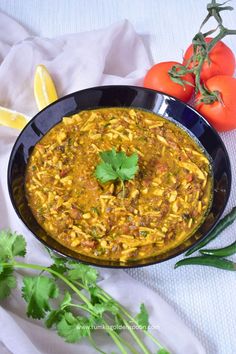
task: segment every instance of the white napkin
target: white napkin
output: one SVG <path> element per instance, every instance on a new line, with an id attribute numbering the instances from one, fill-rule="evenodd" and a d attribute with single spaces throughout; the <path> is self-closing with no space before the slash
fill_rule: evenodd
<path id="1" fill-rule="evenodd" d="M 143 45 L 141 41 L 128 21 L 122 21 L 102 30 L 61 36 L 53 39 L 30 37 L 26 30 L 16 22 L 0 12 L 0 105 L 33 116 L 37 111 L 33 94 L 33 81 L 34 71 L 37 64 L 45 64 L 54 79 L 59 96 L 91 86 L 107 84 L 128 84 L 139 85 L 150 63 Z M 109 270 L 103 269 L 99 271 L 104 279 L 99 284 L 131 311 L 138 312 L 140 303 L 144 302 L 149 310 L 151 326 L 158 328 L 152 332 L 175 354 L 204 354 L 205 350 L 190 331 L 177 316 L 172 308 L 157 294 L 132 278 L 122 270 Z M 93 349 L 84 342 L 77 344 L 67 344 L 53 331 L 46 330 L 40 321 L 32 321 L 25 316 L 25 305 L 20 296 L 19 290 L 15 290 L 9 299 L 5 300 L 0 307 L 0 353 L 26 354 L 95 353 Z M 31 263 L 50 264 L 50 260 L 42 245 L 31 235 L 15 214 L 9 199 L 7 189 L 6 174 L 9 155 L 17 134 L 14 130 L 0 126 L 0 228 L 10 228 L 26 236 L 28 253 L 26 260 Z M 112 349 L 110 342 L 105 337 L 98 340 L 104 343 L 103 349 L 110 353 Z M 22 272 L 17 276 L 20 282 Z"/>

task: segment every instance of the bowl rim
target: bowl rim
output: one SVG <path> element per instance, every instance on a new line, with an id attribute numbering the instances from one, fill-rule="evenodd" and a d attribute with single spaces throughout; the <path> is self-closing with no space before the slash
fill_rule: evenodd
<path id="1" fill-rule="evenodd" d="M 49 248 L 54 252 L 64 258 L 68 258 L 78 262 L 98 267 L 118 269 L 140 268 L 165 262 L 182 254 L 191 249 L 208 237 L 208 236 L 216 226 L 218 224 L 228 202 L 230 196 L 232 184 L 232 170 L 229 155 L 224 143 L 221 137 L 214 127 L 207 121 L 205 117 L 190 105 L 173 96 L 160 91 L 155 90 L 139 86 L 131 85 L 106 85 L 102 86 L 96 86 L 87 88 L 73 92 L 62 97 L 47 106 L 32 117 L 17 137 L 12 148 L 8 162 L 7 173 L 7 179 L 8 193 L 10 197 L 11 203 L 18 217 L 25 226 L 36 239 L 45 246 Z M 180 250 L 175 253 L 170 255 L 164 259 L 148 261 L 149 258 L 151 259 L 156 256 L 140 259 L 141 263 L 144 259 L 148 262 L 133 265 L 132 262 L 123 265 L 101 264 L 96 262 L 110 262 L 119 263 L 116 261 L 102 259 L 98 259 L 94 257 L 84 256 L 89 259 L 88 261 L 80 259 L 80 255 L 84 255 L 77 252 L 78 258 L 63 253 L 59 250 L 53 247 L 48 245 L 46 241 L 36 234 L 33 230 L 31 226 L 29 226 L 23 221 L 14 199 L 11 187 L 11 170 L 13 159 L 17 145 L 21 137 L 27 128 L 29 126 L 34 122 L 36 118 L 51 107 L 59 102 L 72 97 L 83 92 L 93 91 L 95 89 L 111 89 L 109 88 L 124 89 L 132 89 L 144 91 L 150 91 L 166 98 L 170 98 L 185 106 L 196 114 L 213 132 L 218 138 L 225 156 L 227 162 L 228 176 L 228 187 L 226 195 L 219 214 L 211 226 L 209 230 L 192 244 L 183 250 Z M 195 136 L 195 134 L 181 123 L 179 124 L 180 128 L 184 127 L 187 132 Z M 57 244 L 58 244 L 65 249 L 69 250 L 69 248 L 55 240 Z M 95 108 L 87 108 L 87 110 L 92 109 L 99 109 L 103 106 Z M 110 106 L 110 108 L 115 107 L 128 107 L 126 106 Z M 43 136 L 54 127 L 52 126 Z M 142 110 L 142 107 L 133 107 Z M 157 114 L 149 109 L 147 111 Z M 109 108 L 108 106 L 104 106 L 104 108 Z M 194 138 L 198 141 L 197 137 Z M 46 234 L 50 237 L 52 236 Z"/>

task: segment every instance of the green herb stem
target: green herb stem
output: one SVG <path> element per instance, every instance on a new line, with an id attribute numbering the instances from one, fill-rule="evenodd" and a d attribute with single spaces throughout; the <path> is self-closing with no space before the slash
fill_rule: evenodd
<path id="1" fill-rule="evenodd" d="M 140 313 L 134 318 L 114 299 L 101 288 L 97 284 L 97 271 L 91 267 L 71 261 L 67 261 L 57 257 L 49 253 L 54 262 L 51 267 L 46 267 L 38 264 L 24 263 L 15 260 L 16 256 L 24 257 L 26 253 L 26 243 L 24 237 L 3 229 L 0 233 L 0 247 L 1 251 L 0 262 L 0 272 L 3 276 L 2 288 L 0 286 L 0 298 L 1 300 L 9 296 L 12 288 L 16 286 L 16 277 L 13 273 L 13 269 L 29 269 L 37 271 L 37 274 L 33 276 L 27 276 L 23 277 L 22 295 L 27 304 L 27 316 L 36 319 L 41 319 L 46 318 L 45 324 L 49 328 L 55 325 L 60 336 L 64 337 L 65 341 L 71 342 L 76 342 L 84 337 L 88 337 L 90 342 L 97 351 L 103 354 L 106 354 L 97 347 L 91 333 L 93 326 L 87 331 L 81 330 L 81 324 L 86 323 L 101 323 L 106 326 L 102 329 L 108 334 L 119 349 L 122 354 L 138 354 L 142 352 L 144 354 L 150 354 L 150 352 L 135 330 L 131 327 L 130 323 L 135 323 L 142 332 L 152 338 L 152 337 L 144 328 L 148 328 L 148 313 L 143 303 L 140 307 Z M 51 309 L 51 299 L 57 299 L 62 293 L 57 280 L 61 280 L 79 299 L 78 303 L 71 303 L 72 299 L 69 291 L 66 291 L 63 298 L 59 303 L 58 308 Z M 124 324 L 126 329 L 135 341 L 135 347 L 127 341 L 108 324 L 111 321 L 116 324 Z M 79 314 L 74 314 L 65 308 L 76 308 L 80 310 L 88 312 L 90 316 Z M 45 276 L 41 274 L 45 272 L 52 276 Z M 154 342 L 161 346 L 154 338 Z M 139 352 L 135 349 L 139 345 Z M 4 279 L 9 275 L 9 279 Z"/>
<path id="2" fill-rule="evenodd" d="M 113 298 L 107 293 L 99 286 L 97 284 L 97 288 L 103 293 L 98 295 L 99 298 L 104 301 L 111 300 L 115 301 L 120 310 L 124 313 L 123 314 L 127 316 L 127 318 L 140 328 L 143 332 L 145 334 L 160 348 L 163 349 L 161 348 L 165 349 L 159 341 L 148 331 L 140 327 L 138 323 L 135 318 L 131 315 L 129 313 L 126 309 Z M 86 290 L 88 291 L 88 288 L 76 281 L 74 283 L 81 286 Z M 124 322 L 124 319 L 123 320 Z"/>
<path id="3" fill-rule="evenodd" d="M 72 304 L 70 302 L 70 304 L 63 306 L 62 309 L 66 308 L 67 307 L 73 307 L 78 308 L 90 313 L 91 314 L 96 317 L 99 317 L 95 312 L 82 305 Z M 139 354 L 131 345 L 120 336 L 114 331 L 114 333 L 121 342 L 126 345 L 133 354 Z M 104 352 L 97 348 L 96 344 L 92 337 L 90 335 L 91 342 L 93 345 L 99 352 L 104 353 Z M 106 325 L 107 326 L 108 326 L 107 322 Z"/>
<path id="4" fill-rule="evenodd" d="M 125 187 L 124 182 L 121 178 L 120 180 L 122 188 L 122 196 L 124 200 L 125 197 Z"/>
<path id="5" fill-rule="evenodd" d="M 58 277 L 72 289 L 80 298 L 82 300 L 90 307 L 92 306 L 86 296 L 84 296 L 72 282 L 68 280 L 61 274 L 49 268 L 29 263 L 14 262 L 12 263 L 2 263 L 2 266 L 6 267 L 12 266 L 16 268 L 31 269 L 48 272 Z M 105 322 L 106 327 L 106 331 L 111 337 L 115 343 L 119 348 L 122 354 L 128 354 L 120 342 L 121 342 L 120 337 L 114 330 L 109 329 L 109 324 Z M 127 328 L 141 348 L 143 349 L 143 353 L 150 354 L 150 353 L 145 346 L 140 340 L 132 329 L 128 325 Z M 81 309 L 90 313 L 95 316 L 98 315 L 90 309 L 85 307 L 82 305 L 73 304 L 69 304 L 68 306 L 75 307 Z M 83 284 L 79 283 L 79 285 L 88 290 Z M 130 350 L 132 349 L 134 354 L 135 353 L 131 346 L 128 345 Z M 122 342 L 125 343 L 125 342 L 122 338 Z"/>
<path id="6" fill-rule="evenodd" d="M 66 308 L 67 307 L 73 307 L 78 308 L 90 313 L 91 314 L 96 317 L 98 317 L 98 315 L 93 311 L 82 305 L 72 304 L 70 302 L 70 304 L 63 306 L 62 309 Z M 131 345 L 120 336 L 114 331 L 114 333 L 121 342 L 126 345 L 133 354 L 139 354 Z M 93 340 L 90 335 L 90 339 L 92 339 L 93 343 L 92 343 L 95 348 L 102 353 L 105 353 L 102 351 L 96 347 L 95 346 L 96 344 L 94 340 Z M 139 342 L 141 341 L 138 338 Z M 141 347 L 142 343 L 141 343 L 140 347 Z M 107 322 L 106 325 L 108 326 Z M 128 326 L 127 329 L 129 330 Z"/>
<path id="7" fill-rule="evenodd" d="M 69 304 L 68 304 L 64 306 L 62 306 L 62 310 L 68 307 L 72 307 L 76 308 L 81 309 L 97 317 L 98 315 L 93 311 L 82 305 L 80 305 L 71 303 Z"/>
<path id="8" fill-rule="evenodd" d="M 159 347 L 164 349 L 164 348 L 161 344 L 150 332 L 146 330 L 141 328 L 144 333 Z M 140 327 L 138 323 L 128 312 L 122 305 L 119 305 L 119 307 L 126 316 L 135 324 Z"/>
<path id="9" fill-rule="evenodd" d="M 89 340 L 91 344 L 94 348 L 96 350 L 100 353 L 103 354 L 107 354 L 107 353 L 103 351 L 99 348 L 98 348 L 96 343 L 92 337 L 92 336 L 91 334 L 88 338 L 88 340 Z"/>
<path id="10" fill-rule="evenodd" d="M 120 340 L 121 339 L 117 337 L 117 333 L 113 330 L 109 328 L 109 324 L 105 321 L 103 321 L 104 325 L 105 325 L 106 331 L 110 336 L 113 340 L 114 342 L 120 350 L 122 354 L 129 354 L 125 349 Z"/>
<path id="11" fill-rule="evenodd" d="M 134 317 L 130 315 L 128 311 L 121 305 L 118 302 L 117 304 L 119 308 L 127 317 L 128 318 L 142 330 L 156 345 L 162 349 L 162 348 L 165 349 L 159 341 L 148 331 L 140 327 L 138 323 Z M 113 298 L 100 287 L 98 285 L 98 287 L 102 292 L 104 296 L 99 295 L 100 298 L 104 300 L 114 300 Z"/>
<path id="12" fill-rule="evenodd" d="M 129 343 L 124 339 L 117 333 L 114 331 L 114 335 L 118 337 L 117 338 L 130 350 L 133 354 L 141 354 L 138 352 L 136 352 L 138 351 L 129 344 L 131 343 Z"/>
<path id="13" fill-rule="evenodd" d="M 123 320 L 123 321 L 126 327 L 136 342 L 142 350 L 144 354 L 151 354 L 150 352 L 144 344 L 139 338 L 135 332 L 131 327 L 129 323 L 124 319 Z"/>
<path id="14" fill-rule="evenodd" d="M 150 333 L 146 331 L 141 328 L 136 320 L 120 305 L 117 301 L 104 291 L 101 287 L 97 286 L 99 289 L 100 290 L 102 291 L 103 295 L 99 294 L 98 296 L 102 299 L 100 300 L 106 301 L 110 300 L 115 301 L 115 302 L 117 305 L 129 319 L 139 327 L 143 332 L 149 336 Z M 122 320 L 123 320 L 128 330 L 136 341 L 145 354 L 148 354 L 149 352 L 145 345 L 142 343 L 138 337 L 135 332 L 130 326 L 128 322 L 123 318 Z M 154 342 L 159 346 L 162 347 L 158 341 Z M 84 286 L 83 287 L 84 289 L 88 291 L 88 288 Z M 80 283 L 76 281 L 75 283 L 79 285 Z M 154 336 L 153 339 L 155 339 Z"/>

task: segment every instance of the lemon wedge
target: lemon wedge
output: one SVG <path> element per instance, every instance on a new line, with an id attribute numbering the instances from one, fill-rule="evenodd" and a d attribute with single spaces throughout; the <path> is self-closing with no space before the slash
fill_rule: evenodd
<path id="1" fill-rule="evenodd" d="M 36 68 L 34 79 L 34 94 L 37 106 L 39 110 L 41 110 L 53 102 L 58 99 L 58 98 L 55 86 L 53 81 L 48 71 L 44 65 L 38 65 Z"/>
<path id="2" fill-rule="evenodd" d="M 0 125 L 1 125 L 17 129 L 22 130 L 28 121 L 26 116 L 22 114 L 12 110 L 10 110 L 0 106 Z"/>

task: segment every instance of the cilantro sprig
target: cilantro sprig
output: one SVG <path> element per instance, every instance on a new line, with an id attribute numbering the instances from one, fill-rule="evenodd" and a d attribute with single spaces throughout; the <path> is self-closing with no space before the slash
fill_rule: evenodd
<path id="1" fill-rule="evenodd" d="M 123 191 L 123 197 L 125 196 L 125 192 L 124 181 L 133 179 L 135 175 L 138 170 L 138 155 L 135 151 L 131 156 L 127 156 L 123 151 L 117 153 L 113 147 L 112 150 L 106 151 L 100 153 L 100 157 L 102 161 L 97 166 L 95 171 L 95 175 L 98 180 L 102 183 L 106 183 L 109 181 L 114 181 L 119 180 L 121 183 Z"/>
<path id="2" fill-rule="evenodd" d="M 46 328 L 55 328 L 59 336 L 69 343 L 75 343 L 87 338 L 90 343 L 98 352 L 106 354 L 103 350 L 99 349 L 93 337 L 94 332 L 96 328 L 101 328 L 108 334 L 122 354 L 137 353 L 152 354 L 138 334 L 136 328 L 157 345 L 156 354 L 170 354 L 148 330 L 149 322 L 147 309 L 143 303 L 140 307 L 140 311 L 135 317 L 118 302 L 96 284 L 99 275 L 96 269 L 80 263 L 55 256 L 50 250 L 49 253 L 53 261 L 50 267 L 18 261 L 18 257 L 24 257 L 26 253 L 26 243 L 24 237 L 10 231 L 2 230 L 0 234 L 0 300 L 7 298 L 10 294 L 12 289 L 18 285 L 15 273 L 18 269 L 31 269 L 35 271 L 34 275 L 23 277 L 22 296 L 27 304 L 26 312 L 28 317 L 44 320 Z M 131 339 L 124 339 L 121 333 L 126 330 L 130 335 Z"/>

